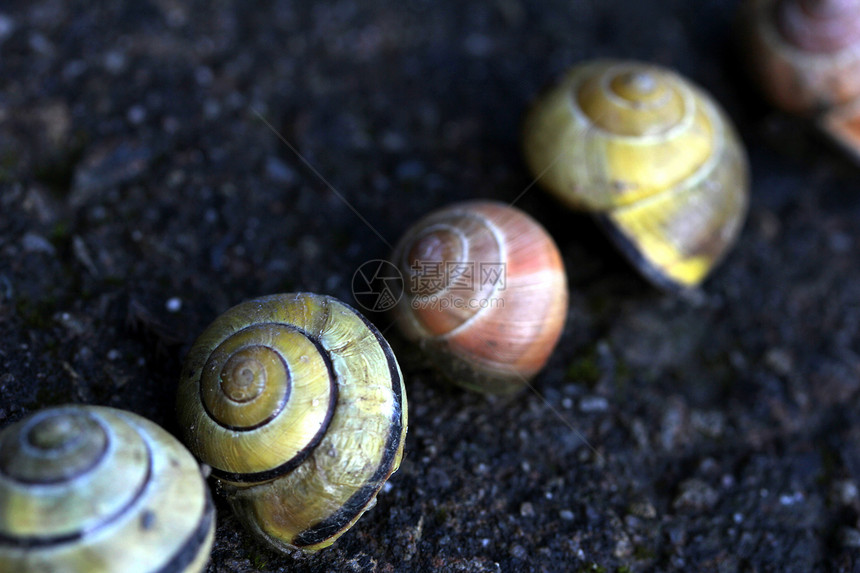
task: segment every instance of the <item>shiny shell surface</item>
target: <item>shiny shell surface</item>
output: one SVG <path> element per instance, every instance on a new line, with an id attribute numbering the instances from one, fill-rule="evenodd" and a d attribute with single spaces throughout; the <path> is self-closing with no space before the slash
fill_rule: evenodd
<path id="1" fill-rule="evenodd" d="M 452 381 L 469 389 L 491 393 L 507 393 L 521 389 L 545 364 L 560 336 L 567 316 L 567 283 L 561 256 L 553 240 L 541 225 L 519 209 L 492 201 L 475 201 L 456 204 L 431 213 L 409 228 L 395 248 L 393 260 L 404 277 L 405 292 L 394 311 L 398 325 L 407 337 L 417 343 Z"/>
<path id="2" fill-rule="evenodd" d="M 376 494 L 401 461 L 407 425 L 406 393 L 398 364 L 390 348 L 375 327 L 355 310 L 332 297 L 303 293 L 268 296 L 241 303 L 217 318 L 195 342 L 184 363 L 178 398 L 180 424 L 185 430 L 185 440 L 192 452 L 210 466 L 225 495 L 247 526 L 278 548 L 314 550 L 330 545 L 374 503 Z"/>
<path id="3" fill-rule="evenodd" d="M 53 571 L 90 573 L 107 572 L 197 572 L 205 568 L 214 536 L 214 509 L 197 462 L 175 438 L 153 423 L 135 414 L 105 407 L 87 406 L 67 406 L 42 410 L 0 432 L 0 571 L 19 573 Z"/>
<path id="4" fill-rule="evenodd" d="M 527 164 L 540 184 L 571 207 L 593 213 L 612 239 L 648 280 L 672 292 L 698 286 L 737 238 L 746 214 L 749 186 L 747 161 L 743 146 L 726 116 L 709 95 L 679 75 L 663 67 L 637 62 L 601 60 L 578 65 L 535 101 L 524 120 L 523 147 Z"/>

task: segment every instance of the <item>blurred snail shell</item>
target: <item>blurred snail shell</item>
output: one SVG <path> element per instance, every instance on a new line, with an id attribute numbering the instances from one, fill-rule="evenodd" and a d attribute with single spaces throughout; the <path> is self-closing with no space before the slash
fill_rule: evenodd
<path id="1" fill-rule="evenodd" d="M 750 0 L 744 4 L 742 15 L 745 42 L 744 55 L 750 63 L 753 76 L 773 103 L 784 110 L 799 113 L 814 113 L 860 97 L 860 0 Z"/>
<path id="2" fill-rule="evenodd" d="M 393 261 L 404 277 L 405 292 L 394 309 L 396 321 L 405 336 L 414 341 L 453 382 L 473 390 L 489 393 L 508 393 L 521 389 L 545 364 L 560 336 L 567 314 L 567 284 L 561 256 L 553 240 L 540 224 L 518 209 L 492 201 L 475 201 L 456 204 L 431 213 L 410 227 L 395 247 Z"/>
<path id="3" fill-rule="evenodd" d="M 184 362 L 178 394 L 179 419 L 187 445 L 199 459 L 210 466 L 221 490 L 245 525 L 277 548 L 312 551 L 329 546 L 375 503 L 375 496 L 400 463 L 407 427 L 406 395 L 400 370 L 390 347 L 375 328 L 356 311 L 333 297 L 301 293 L 266 296 L 239 304 L 218 317 L 197 339 Z"/>
<path id="4" fill-rule="evenodd" d="M 214 534 L 214 509 L 199 466 L 180 442 L 155 424 L 134 414 L 106 407 L 86 406 L 65 406 L 41 411 L 0 431 L 0 571 L 19 573 L 53 571 L 90 573 L 99 572 L 202 572 L 208 560 Z"/>
<path id="5" fill-rule="evenodd" d="M 625 61 L 593 61 L 576 66 L 536 100 L 524 119 L 523 142 L 525 161 L 539 183 L 572 208 L 589 211 L 640 272 L 657 286 L 676 293 L 697 286 L 736 240 L 745 217 L 748 201 L 748 170 L 745 152 L 730 122 L 710 96 L 684 78 L 667 69 L 644 63 Z"/>
<path id="6" fill-rule="evenodd" d="M 752 77 L 774 105 L 788 112 L 815 116 L 819 128 L 860 161 L 860 0 L 750 0 L 744 4 L 741 15 L 744 58 L 748 60 Z"/>

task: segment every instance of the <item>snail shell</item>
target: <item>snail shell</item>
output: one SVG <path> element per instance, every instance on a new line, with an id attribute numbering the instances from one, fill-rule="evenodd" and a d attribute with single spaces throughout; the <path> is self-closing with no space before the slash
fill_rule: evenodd
<path id="1" fill-rule="evenodd" d="M 542 226 L 518 209 L 491 201 L 477 201 L 456 204 L 427 215 L 408 230 L 395 247 L 393 259 L 405 280 L 405 294 L 394 309 L 395 320 L 407 338 L 417 342 L 439 368 L 454 382 L 470 389 L 490 393 L 508 393 L 518 390 L 543 367 L 559 339 L 567 315 L 567 285 L 562 261 L 555 243 Z"/>
<path id="2" fill-rule="evenodd" d="M 742 16 L 745 58 L 749 61 L 753 77 L 773 103 L 784 110 L 797 113 L 815 113 L 860 97 L 860 0 L 750 0 L 744 4 Z"/>
<path id="3" fill-rule="evenodd" d="M 745 153 L 731 124 L 716 103 L 700 89 L 671 70 L 643 63 L 624 61 L 596 61 L 575 66 L 559 83 L 542 94 L 533 104 L 524 121 L 523 142 L 525 161 L 539 183 L 571 207 L 591 212 L 619 248 L 648 279 L 661 288 L 677 292 L 697 286 L 737 239 L 748 205 L 748 171 Z"/>
<path id="4" fill-rule="evenodd" d="M 179 420 L 191 452 L 208 465 L 234 510 L 247 527 L 277 548 L 313 551 L 330 545 L 375 503 L 375 495 L 400 464 L 407 425 L 406 395 L 400 370 L 390 347 L 377 330 L 356 311 L 332 297 L 303 293 L 266 296 L 239 304 L 218 317 L 197 339 L 183 365 L 178 397 Z"/>
<path id="5" fill-rule="evenodd" d="M 131 413 L 105 407 L 67 406 L 44 410 L 4 429 L 0 436 L 0 571 L 9 572 L 193 572 L 202 571 L 208 560 L 214 534 L 214 509 L 198 464 L 178 440 L 153 423 Z"/>

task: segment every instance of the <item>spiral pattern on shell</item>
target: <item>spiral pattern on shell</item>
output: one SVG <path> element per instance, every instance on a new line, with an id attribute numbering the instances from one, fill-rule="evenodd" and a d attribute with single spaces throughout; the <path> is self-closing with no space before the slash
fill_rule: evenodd
<path id="1" fill-rule="evenodd" d="M 653 283 L 672 292 L 697 286 L 736 240 L 745 217 L 748 200 L 748 171 L 745 153 L 737 135 L 721 108 L 703 91 L 669 69 L 637 62 L 617 61 L 594 61 L 575 66 L 558 84 L 545 91 L 533 104 L 524 121 L 523 146 L 526 163 L 540 184 L 569 206 L 594 213 L 595 217 L 624 254 Z"/>
<path id="2" fill-rule="evenodd" d="M 356 311 L 332 297 L 303 293 L 267 296 L 239 304 L 218 317 L 195 342 L 184 363 L 178 397 L 180 425 L 185 429 L 185 440 L 192 452 L 208 465 L 237 514 L 249 528 L 280 549 L 316 550 L 331 544 L 374 504 L 376 494 L 401 461 L 407 425 L 406 397 L 400 370 L 392 351 L 378 331 Z"/>
<path id="3" fill-rule="evenodd" d="M 454 382 L 473 390 L 490 393 L 506 393 L 518 390 L 544 366 L 560 335 L 567 315 L 567 284 L 561 257 L 553 240 L 536 221 L 518 209 L 490 201 L 476 201 L 457 204 L 433 212 L 410 227 L 395 247 L 393 258 L 405 280 L 406 292 L 393 311 L 398 325 L 408 338 L 417 342 L 439 368 Z"/>
<path id="4" fill-rule="evenodd" d="M 214 534 L 214 509 L 197 462 L 175 438 L 153 423 L 129 412 L 94 406 L 68 406 L 43 410 L 5 429 L 0 434 L 0 571 L 141 572 L 199 572 L 206 566 Z"/>
<path id="5" fill-rule="evenodd" d="M 860 0 L 751 0 L 744 4 L 741 14 L 743 51 L 753 79 L 775 105 L 789 112 L 814 114 L 860 97 Z"/>

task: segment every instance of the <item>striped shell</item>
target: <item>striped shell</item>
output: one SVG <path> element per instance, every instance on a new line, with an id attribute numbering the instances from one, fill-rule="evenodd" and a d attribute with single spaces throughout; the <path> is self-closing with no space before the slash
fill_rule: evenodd
<path id="1" fill-rule="evenodd" d="M 754 79 L 773 103 L 784 110 L 799 113 L 816 113 L 860 97 L 860 0 L 750 0 L 744 3 L 741 20 L 743 24 L 744 53 Z"/>
<path id="2" fill-rule="evenodd" d="M 394 309 L 396 321 L 405 336 L 414 341 L 453 382 L 470 389 L 488 393 L 507 393 L 519 390 L 545 365 L 560 336 L 567 315 L 567 284 L 561 256 L 554 242 L 541 225 L 520 210 L 497 202 L 475 201 L 456 204 L 432 213 L 411 226 L 395 247 L 393 259 L 405 280 L 405 294 Z"/>
<path id="3" fill-rule="evenodd" d="M 647 279 L 669 291 L 681 291 L 697 286 L 737 239 L 748 205 L 748 171 L 745 152 L 731 124 L 709 95 L 672 71 L 644 63 L 620 61 L 596 61 L 575 66 L 562 80 L 537 99 L 524 120 L 523 145 L 526 162 L 540 184 L 571 207 L 591 212 L 617 245 Z"/>
<path id="4" fill-rule="evenodd" d="M 376 329 L 354 309 L 331 297 L 302 293 L 273 295 L 241 303 L 217 318 L 195 342 L 184 363 L 178 395 L 179 418 L 187 445 L 199 459 L 210 466 L 220 488 L 246 526 L 278 548 L 313 551 L 330 545 L 375 503 L 375 495 L 400 463 L 407 426 L 406 394 L 400 371 L 391 349 Z"/>
<path id="5" fill-rule="evenodd" d="M 53 571 L 89 573 L 202 572 L 208 560 L 214 534 L 214 509 L 198 464 L 178 440 L 153 423 L 134 414 L 110 408 L 91 406 L 68 406 L 44 410 L 4 429 L 0 436 L 0 571 L 21 573 Z"/>

